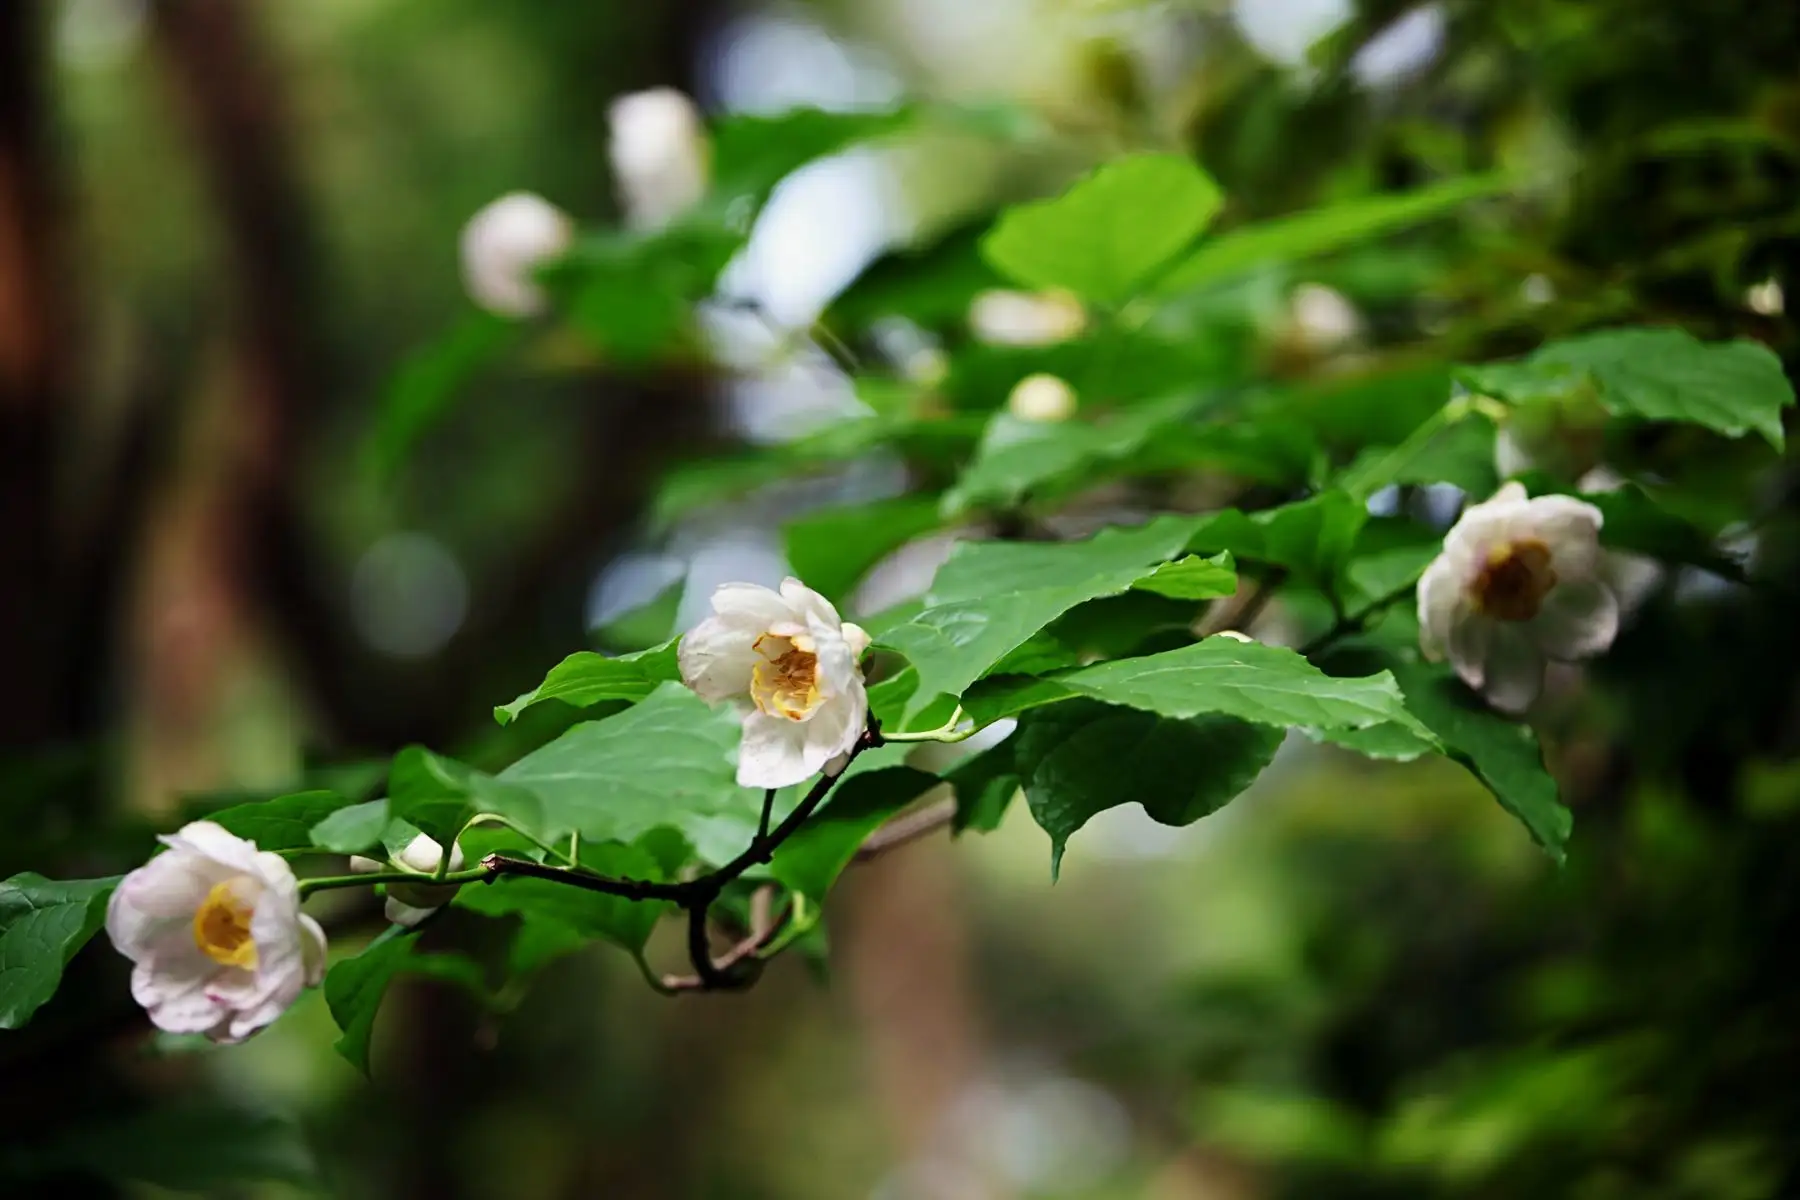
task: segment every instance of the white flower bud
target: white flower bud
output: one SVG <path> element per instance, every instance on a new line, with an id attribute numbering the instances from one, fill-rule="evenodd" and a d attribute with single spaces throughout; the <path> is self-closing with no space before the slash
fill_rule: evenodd
<path id="1" fill-rule="evenodd" d="M 1308 283 L 1296 287 L 1291 298 L 1291 315 L 1294 329 L 1302 345 L 1313 353 L 1325 353 L 1338 349 L 1358 336 L 1362 328 L 1362 320 L 1357 310 L 1342 294 L 1329 287 Z"/>
<path id="2" fill-rule="evenodd" d="M 212 822 L 198 820 L 162 840 L 169 849 L 127 875 L 109 899 L 106 929 L 117 950 L 133 961 L 131 993 L 159 1028 L 172 1033 L 199 1033 L 216 1042 L 240 1042 L 270 1024 L 323 977 L 326 939 L 316 920 L 300 912 L 298 883 L 286 861 Z"/>
<path id="3" fill-rule="evenodd" d="M 1077 398 L 1069 384 L 1058 376 L 1040 373 L 1021 379 L 1010 393 L 1007 404 L 1009 413 L 1022 420 L 1045 423 L 1062 422 L 1073 416 L 1077 407 Z"/>
<path id="4" fill-rule="evenodd" d="M 971 303 L 969 318 L 971 330 L 978 339 L 989 344 L 1032 347 L 1056 344 L 1079 336 L 1086 327 L 1086 313 L 1078 298 L 1066 291 L 1031 293 L 993 288 L 978 294 Z"/>
<path id="5" fill-rule="evenodd" d="M 710 153 L 701 116 L 689 97 L 674 89 L 665 87 L 620 96 L 608 108 L 611 130 L 610 159 L 628 224 L 639 230 L 660 229 L 691 209 L 703 196 L 708 185 Z"/>
<path id="6" fill-rule="evenodd" d="M 566 253 L 576 233 L 569 217 L 547 201 L 532 193 L 514 192 L 492 202 L 468 221 L 461 235 L 461 259 L 465 288 L 474 303 L 500 316 L 527 317 L 542 312 L 547 300 L 533 277 L 536 269 Z"/>

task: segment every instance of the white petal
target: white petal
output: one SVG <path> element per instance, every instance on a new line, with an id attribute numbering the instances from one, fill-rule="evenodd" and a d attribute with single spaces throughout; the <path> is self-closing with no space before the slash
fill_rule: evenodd
<path id="1" fill-rule="evenodd" d="M 158 1028 L 174 1033 L 205 1033 L 210 1035 L 229 1019 L 230 1009 L 207 996 L 208 976 L 178 976 L 160 972 L 147 963 L 140 963 L 132 970 L 131 989 L 134 1000 L 144 1008 L 152 1021 Z"/>
<path id="2" fill-rule="evenodd" d="M 1521 474 L 1535 466 L 1535 460 L 1524 440 L 1509 422 L 1500 428 L 1496 436 L 1494 449 L 1496 472 L 1503 478 Z"/>
<path id="3" fill-rule="evenodd" d="M 1501 486 L 1489 500 L 1474 507 L 1478 508 L 1511 506 L 1527 502 L 1529 498 L 1525 486 L 1519 481 L 1509 481 Z"/>
<path id="4" fill-rule="evenodd" d="M 120 952 L 135 960 L 143 958 L 153 943 L 171 926 L 187 927 L 213 884 L 231 876 L 231 870 L 185 849 L 163 853 L 127 875 L 109 899 L 106 926 L 109 937 Z"/>
<path id="5" fill-rule="evenodd" d="M 183 826 L 177 833 L 160 839 L 167 845 L 176 850 L 186 849 L 231 868 L 237 873 L 261 876 L 261 871 L 254 843 L 233 835 L 217 824 L 209 821 L 196 821 Z"/>
<path id="6" fill-rule="evenodd" d="M 1451 664 L 1458 674 L 1469 687 L 1480 690 L 1485 682 L 1488 657 L 1493 639 L 1495 623 L 1478 615 L 1470 614 L 1452 625 L 1445 646 Z"/>
<path id="7" fill-rule="evenodd" d="M 1600 509 L 1568 496 L 1544 496 L 1530 502 L 1528 518 L 1530 532 L 1545 543 L 1552 555 L 1552 565 L 1559 578 L 1565 581 L 1583 580 L 1592 576 L 1597 569 L 1599 552 L 1598 535 L 1603 519 Z"/>
<path id="8" fill-rule="evenodd" d="M 1486 680 L 1481 692 L 1495 708 L 1513 714 L 1522 713 L 1534 703 L 1542 689 L 1546 662 L 1528 633 L 1517 623 L 1496 623 L 1486 664 Z"/>
<path id="9" fill-rule="evenodd" d="M 796 611 L 778 592 L 760 585 L 734 582 L 722 584 L 714 592 L 710 602 L 715 614 L 729 623 L 754 635 L 767 630 L 777 623 L 799 619 Z"/>
<path id="10" fill-rule="evenodd" d="M 867 631 L 857 624 L 850 622 L 844 622 L 842 626 L 842 635 L 851 652 L 853 657 L 859 660 L 868 649 L 872 640 Z"/>
<path id="11" fill-rule="evenodd" d="M 1418 618 L 1421 630 L 1421 646 L 1428 658 L 1436 660 L 1441 658 L 1453 627 L 1464 609 L 1462 579 L 1453 561 L 1447 555 L 1441 555 L 1430 564 L 1420 581 L 1417 598 Z"/>
<path id="12" fill-rule="evenodd" d="M 842 626 L 842 618 L 835 608 L 824 596 L 808 587 L 797 578 L 789 577 L 782 581 L 781 595 L 796 615 L 810 626 L 816 623 L 826 625 L 835 630 Z"/>
<path id="13" fill-rule="evenodd" d="M 1572 661 L 1602 654 L 1610 647 L 1618 631 L 1620 619 L 1619 605 L 1613 591 L 1598 580 L 1581 580 L 1555 586 L 1545 598 L 1538 615 L 1528 625 L 1530 635 L 1544 654 L 1559 661 Z"/>
<path id="14" fill-rule="evenodd" d="M 418 925 L 437 911 L 437 906 L 429 907 L 418 907 L 407 904 L 390 894 L 385 901 L 384 914 L 391 923 L 410 928 Z"/>
<path id="15" fill-rule="evenodd" d="M 807 729 L 806 759 L 810 767 L 809 774 L 819 771 L 833 758 L 850 750 L 861 736 L 867 720 L 867 698 L 862 682 L 858 677 L 847 692 L 824 702 L 806 723 Z"/>
<path id="16" fill-rule="evenodd" d="M 809 765 L 807 758 L 807 722 L 798 722 L 756 711 L 745 715 L 739 753 L 737 781 L 740 786 L 758 788 L 779 788 L 802 782 L 815 773 L 824 760 Z"/>
<path id="17" fill-rule="evenodd" d="M 678 648 L 678 660 L 684 683 L 703 699 L 713 703 L 748 694 L 753 670 L 760 659 L 753 647 L 755 639 L 766 628 L 753 630 L 716 615 L 702 622 L 683 636 Z"/>
<path id="18" fill-rule="evenodd" d="M 427 834 L 421 833 L 410 840 L 395 858 L 395 866 L 422 873 L 435 873 L 442 862 L 442 849 L 439 843 Z"/>

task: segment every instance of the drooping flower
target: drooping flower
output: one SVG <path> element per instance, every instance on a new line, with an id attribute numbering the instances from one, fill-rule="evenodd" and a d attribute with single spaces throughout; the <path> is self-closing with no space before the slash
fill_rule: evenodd
<path id="1" fill-rule="evenodd" d="M 1612 643 L 1619 625 L 1619 602 L 1600 575 L 1601 552 L 1597 538 L 1603 517 L 1596 507 L 1566 496 L 1528 497 L 1522 484 L 1506 483 L 1490 501 L 1470 507 L 1446 535 L 1443 551 L 1426 571 L 1417 590 L 1422 647 L 1428 658 L 1447 657 L 1461 678 L 1501 710 L 1517 713 L 1531 706 L 1541 690 L 1547 660 L 1572 661 L 1602 654 Z"/>
<path id="2" fill-rule="evenodd" d="M 869 706 L 859 661 L 869 644 L 869 635 L 855 624 L 843 621 L 831 603 L 796 579 L 787 578 L 778 592 L 752 583 L 725 583 L 712 596 L 713 614 L 683 637 L 678 654 L 684 683 L 708 702 L 747 701 L 737 778 L 742 787 L 774 788 L 798 783 L 827 767 L 833 758 L 850 750 L 863 732 Z"/>
<path id="3" fill-rule="evenodd" d="M 977 339 L 995 345 L 1032 347 L 1052 345 L 1078 337 L 1087 326 L 1086 313 L 1079 299 L 1069 292 L 1058 290 L 1033 293 L 1002 289 L 990 289 L 975 296 L 969 309 L 969 325 Z"/>
<path id="4" fill-rule="evenodd" d="M 611 135 L 609 154 L 628 225 L 639 230 L 662 228 L 692 208 L 702 198 L 708 185 L 710 152 L 701 115 L 689 97 L 674 88 L 662 87 L 623 95 L 613 101 L 609 109 Z"/>
<path id="5" fill-rule="evenodd" d="M 1021 379 L 1010 392 L 1007 403 L 1008 413 L 1022 420 L 1043 423 L 1055 423 L 1067 420 L 1074 415 L 1077 408 L 1077 397 L 1072 387 L 1060 377 L 1045 373 L 1037 373 Z"/>
<path id="6" fill-rule="evenodd" d="M 168 849 L 126 876 L 110 898 L 106 926 L 112 943 L 133 962 L 131 993 L 159 1028 L 176 1033 L 200 1033 L 217 1042 L 240 1042 L 270 1024 L 322 977 L 327 943 L 318 923 L 300 911 L 297 880 L 287 862 L 209 821 L 197 821 L 162 839 Z"/>
<path id="7" fill-rule="evenodd" d="M 537 268 L 567 252 L 576 231 L 568 216 L 538 195 L 516 191 L 495 200 L 478 212 L 465 226 L 460 241 L 462 273 L 467 293 L 477 305 L 500 316 L 521 318 L 542 312 L 547 298 L 532 276 Z"/>
<path id="8" fill-rule="evenodd" d="M 460 885 L 428 882 L 389 882 L 384 913 L 390 922 L 408 927 L 416 926 L 454 897 Z M 427 834 L 419 833 L 388 863 L 361 856 L 353 856 L 350 861 L 352 872 L 371 873 L 392 869 L 409 872 L 427 877 L 436 875 L 444 854 L 439 843 Z M 465 860 L 460 845 L 452 845 L 449 871 L 462 870 Z"/>

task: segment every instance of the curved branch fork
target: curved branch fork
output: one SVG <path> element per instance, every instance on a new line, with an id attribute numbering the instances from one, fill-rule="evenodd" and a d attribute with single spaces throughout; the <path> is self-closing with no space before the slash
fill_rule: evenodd
<path id="1" fill-rule="evenodd" d="M 709 910 L 726 888 L 753 867 L 769 863 L 777 850 L 813 816 L 845 771 L 820 777 L 790 813 L 769 830 L 767 803 L 759 830 L 747 849 L 725 864 L 705 874 L 677 882 L 613 878 L 591 873 L 577 866 L 563 867 L 490 853 L 481 862 L 485 883 L 509 874 L 527 876 L 636 901 L 666 900 L 682 908 L 688 915 L 687 945 L 693 976 L 666 976 L 661 982 L 667 992 L 737 990 L 753 985 L 762 967 L 758 955 L 785 926 L 792 906 L 771 914 L 772 889 L 760 889 L 752 901 L 751 928 L 747 936 L 716 959 L 709 944 Z M 844 769 L 859 755 L 884 743 L 872 714 L 867 728 L 849 752 Z"/>

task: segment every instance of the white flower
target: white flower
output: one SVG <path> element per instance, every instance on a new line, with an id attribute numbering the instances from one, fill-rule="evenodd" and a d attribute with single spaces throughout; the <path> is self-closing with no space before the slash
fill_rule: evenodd
<path id="1" fill-rule="evenodd" d="M 459 888 L 459 884 L 389 882 L 384 913 L 390 922 L 409 927 L 415 926 L 452 899 Z M 442 860 L 442 849 L 439 843 L 428 835 L 421 833 L 413 838 L 389 864 L 361 856 L 352 856 L 350 863 L 353 872 L 372 873 L 393 869 L 428 876 L 435 875 Z M 462 870 L 465 860 L 458 844 L 452 847 L 449 871 Z"/>
<path id="2" fill-rule="evenodd" d="M 286 861 L 208 821 L 198 821 L 161 840 L 170 848 L 126 876 L 110 898 L 106 929 L 115 946 L 133 962 L 131 993 L 159 1028 L 176 1033 L 201 1033 L 218 1042 L 240 1042 L 271 1023 L 322 977 L 327 942 L 318 923 L 300 911 L 297 881 Z"/>
<path id="3" fill-rule="evenodd" d="M 611 129 L 610 158 L 629 226 L 650 231 L 664 226 L 691 209 L 704 194 L 708 184 L 709 154 L 702 118 L 692 101 L 678 90 L 664 87 L 624 95 L 614 100 L 608 111 Z"/>
<path id="4" fill-rule="evenodd" d="M 535 270 L 565 253 L 574 239 L 574 225 L 567 215 L 535 193 L 515 192 L 493 201 L 468 221 L 461 235 L 461 262 L 465 287 L 474 303 L 502 317 L 529 317 L 542 311 L 547 300 L 533 277 Z"/>
<path id="5" fill-rule="evenodd" d="M 1295 288 L 1291 298 L 1291 319 L 1294 331 L 1301 345 L 1313 354 L 1324 354 L 1338 349 L 1359 336 L 1362 330 L 1362 319 L 1356 308 L 1337 290 L 1322 285 L 1307 283 Z"/>
<path id="6" fill-rule="evenodd" d="M 1066 291 L 1056 290 L 1033 293 L 991 288 L 973 298 L 969 312 L 970 328 L 978 339 L 989 344 L 1030 347 L 1051 345 L 1080 336 L 1086 325 L 1086 313 L 1078 298 Z"/>
<path id="7" fill-rule="evenodd" d="M 1058 376 L 1041 373 L 1028 376 L 1017 383 L 1009 395 L 1007 404 L 1009 413 L 1022 420 L 1044 423 L 1054 423 L 1064 421 L 1074 415 L 1077 407 L 1077 398 L 1071 386 Z"/>
<path id="8" fill-rule="evenodd" d="M 835 756 L 849 752 L 863 732 L 868 705 L 859 659 L 870 643 L 868 634 L 854 623 L 843 622 L 827 599 L 789 577 L 778 592 L 754 584 L 726 583 L 712 594 L 713 614 L 684 636 L 678 649 L 683 682 L 705 700 L 747 699 L 752 707 L 744 716 L 737 779 L 745 787 L 774 788 L 799 783 L 825 768 Z"/>
<path id="9" fill-rule="evenodd" d="M 1426 571 L 1417 590 L 1422 646 L 1428 658 L 1447 657 L 1463 680 L 1502 711 L 1523 712 L 1541 691 L 1546 660 L 1573 661 L 1605 652 L 1617 633 L 1620 616 L 1616 597 L 1600 576 L 1600 510 L 1577 499 L 1554 495 L 1528 499 L 1523 485 L 1508 482 L 1490 501 L 1470 507 L 1446 535 L 1443 552 Z"/>

